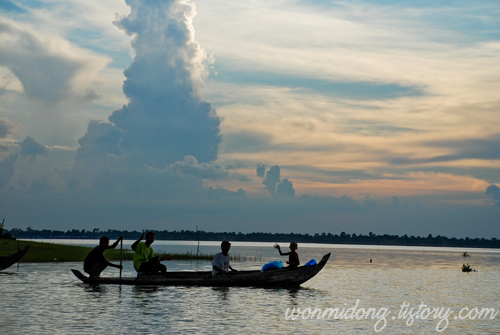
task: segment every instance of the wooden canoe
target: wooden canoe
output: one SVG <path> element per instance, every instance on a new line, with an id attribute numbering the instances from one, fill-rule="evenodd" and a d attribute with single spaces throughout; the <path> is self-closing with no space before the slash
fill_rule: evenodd
<path id="1" fill-rule="evenodd" d="M 0 256 L 0 270 L 3 270 L 8 268 L 19 261 L 28 251 L 30 247 L 30 244 L 23 249 L 15 253 L 11 254 L 7 256 Z"/>
<path id="2" fill-rule="evenodd" d="M 231 286 L 244 287 L 252 286 L 259 287 L 283 287 L 298 286 L 310 279 L 320 272 L 327 262 L 330 256 L 328 252 L 317 265 L 307 267 L 285 268 L 263 272 L 259 270 L 251 271 L 240 271 L 230 272 L 226 275 L 212 276 L 211 271 L 197 272 L 184 271 L 180 272 L 169 272 L 165 275 L 140 275 L 136 277 L 104 277 L 90 278 L 86 276 L 79 271 L 74 269 L 72 271 L 78 279 L 85 283 L 92 284 L 109 284 L 132 285 L 184 286 L 218 286 L 227 287 Z"/>

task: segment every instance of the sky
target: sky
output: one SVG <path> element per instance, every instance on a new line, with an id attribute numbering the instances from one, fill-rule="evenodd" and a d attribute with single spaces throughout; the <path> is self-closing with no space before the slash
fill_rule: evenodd
<path id="1" fill-rule="evenodd" d="M 5 228 L 61 229 L 180 230 L 304 233 L 394 234 L 398 235 L 500 238 L 500 3 L 496 0 L 461 1 L 393 0 L 312 1 L 216 0 L 1 0 L 0 5 L 0 217 L 5 218 Z"/>

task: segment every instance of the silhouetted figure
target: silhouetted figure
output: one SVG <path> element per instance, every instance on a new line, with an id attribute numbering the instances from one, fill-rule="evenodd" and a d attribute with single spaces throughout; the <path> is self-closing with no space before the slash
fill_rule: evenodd
<path id="1" fill-rule="evenodd" d="M 230 263 L 230 258 L 228 253 L 232 244 L 229 241 L 225 240 L 221 244 L 221 252 L 216 254 L 214 257 L 213 264 L 212 275 L 223 275 L 228 274 L 229 270 L 233 271 L 237 271 L 230 266 L 229 261 Z"/>
<path id="2" fill-rule="evenodd" d="M 123 238 L 121 235 L 113 245 L 109 246 L 110 239 L 106 236 L 101 236 L 99 245 L 94 248 L 86 257 L 84 261 L 84 271 L 88 273 L 92 277 L 99 277 L 101 272 L 108 266 L 109 266 L 121 269 L 124 267 L 121 265 L 117 265 L 112 263 L 107 259 L 103 255 L 104 251 L 108 249 L 114 249 Z"/>
<path id="3" fill-rule="evenodd" d="M 166 266 L 160 263 L 163 260 L 171 260 L 170 255 L 166 255 L 162 258 L 156 257 L 154 255 L 153 249 L 151 245 L 155 240 L 155 235 L 152 231 L 142 235 L 137 241 L 133 243 L 131 247 L 134 252 L 135 250 L 134 259 L 134 267 L 138 273 L 156 274 L 159 272 L 162 274 L 166 274 L 167 270 Z M 145 242 L 140 242 L 144 237 L 146 238 Z"/>
<path id="4" fill-rule="evenodd" d="M 285 262 L 290 265 L 288 266 L 291 267 L 296 267 L 300 264 L 299 259 L 298 253 L 296 251 L 298 248 L 298 244 L 295 242 L 291 242 L 289 246 L 291 252 L 283 253 L 281 250 L 279 245 L 277 244 L 274 245 L 274 248 L 278 249 L 279 252 L 281 256 L 289 255 L 289 261 Z"/>

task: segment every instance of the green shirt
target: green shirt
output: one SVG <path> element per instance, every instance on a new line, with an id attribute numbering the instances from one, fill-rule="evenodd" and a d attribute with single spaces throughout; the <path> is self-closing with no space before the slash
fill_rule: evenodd
<path id="1" fill-rule="evenodd" d="M 139 243 L 136 248 L 134 256 L 134 267 L 138 272 L 142 263 L 145 262 L 154 257 L 153 248 L 150 246 L 146 246 L 145 242 L 139 242 Z"/>

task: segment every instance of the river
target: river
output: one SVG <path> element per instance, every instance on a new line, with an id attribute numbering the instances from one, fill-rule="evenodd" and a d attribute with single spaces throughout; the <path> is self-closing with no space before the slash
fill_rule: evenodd
<path id="1" fill-rule="evenodd" d="M 2 334 L 200 334 L 251 334 L 325 334 L 485 334 L 500 333 L 500 288 L 500 250 L 416 247 L 362 246 L 315 244 L 299 244 L 298 251 L 302 264 L 313 258 L 318 260 L 328 252 L 332 253 L 329 262 L 318 275 L 298 288 L 287 289 L 186 287 L 143 287 L 108 285 L 92 286 L 81 283 L 71 272 L 71 268 L 82 269 L 82 263 L 22 263 L 0 272 L 1 297 L 0 302 L 0 330 Z M 286 260 L 268 243 L 233 242 L 230 253 L 252 258 L 245 261 L 231 262 L 237 270 L 260 269 L 264 263 L 274 260 Z M 156 241 L 153 245 L 156 252 L 197 252 L 197 241 Z M 170 271 L 197 270 L 210 270 L 210 262 L 169 261 L 165 263 Z M 201 241 L 200 250 L 204 253 L 215 253 L 220 250 L 219 243 Z M 51 242 L 95 246 L 99 241 L 85 240 L 41 240 Z M 135 272 L 131 261 L 125 261 L 123 276 L 134 276 Z M 470 263 L 478 272 L 462 273 L 461 269 L 463 263 Z M 101 276 L 118 276 L 118 269 L 107 268 Z M 124 247 L 129 248 L 133 241 L 125 241 Z M 466 250 L 471 256 L 466 258 L 461 255 Z M 282 251 L 288 250 L 287 244 L 282 244 Z"/>

